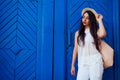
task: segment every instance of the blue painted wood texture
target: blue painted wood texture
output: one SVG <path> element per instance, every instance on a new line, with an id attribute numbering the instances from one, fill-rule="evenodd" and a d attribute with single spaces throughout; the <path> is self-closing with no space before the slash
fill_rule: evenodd
<path id="1" fill-rule="evenodd" d="M 0 0 L 0 80 L 74 80 L 77 78 L 72 76 L 71 77 L 70 71 L 72 58 L 72 54 L 74 45 L 74 37 L 75 31 L 79 29 L 81 16 L 81 10 L 86 7 L 90 7 L 95 9 L 98 13 L 100 13 L 104 16 L 103 21 L 107 32 L 107 36 L 103 39 L 110 45 L 114 48 L 115 52 L 114 61 L 115 59 L 114 66 L 110 68 L 105 70 L 103 77 L 103 80 L 120 80 L 119 73 L 120 75 L 120 65 L 119 60 L 120 62 L 120 56 L 119 52 L 120 48 L 120 42 L 119 35 L 120 31 L 119 24 L 120 19 L 119 14 L 119 1 L 117 0 L 99 0 L 101 1 L 95 0 Z M 76 63 L 76 69 L 77 67 L 77 61 Z"/>

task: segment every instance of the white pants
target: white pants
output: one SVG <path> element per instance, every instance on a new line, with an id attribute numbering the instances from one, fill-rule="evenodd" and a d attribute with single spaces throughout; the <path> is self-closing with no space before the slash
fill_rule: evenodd
<path id="1" fill-rule="evenodd" d="M 97 54 L 98 55 L 94 55 L 89 57 L 81 57 L 81 59 L 82 59 L 78 65 L 78 71 L 77 76 L 77 80 L 102 80 L 103 68 L 104 70 L 103 65 L 102 59 L 101 55 Z"/>

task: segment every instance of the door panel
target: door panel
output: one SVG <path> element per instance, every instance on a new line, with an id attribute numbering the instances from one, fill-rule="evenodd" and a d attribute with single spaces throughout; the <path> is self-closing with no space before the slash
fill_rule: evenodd
<path id="1" fill-rule="evenodd" d="M 23 79 L 34 80 L 36 76 L 36 65 L 35 67 L 36 62 L 36 58 L 37 38 L 37 24 L 38 20 L 37 18 L 38 12 L 37 2 L 32 0 L 0 0 L 0 78 L 3 80 L 14 80 Z"/>
<path id="2" fill-rule="evenodd" d="M 72 58 L 74 43 L 74 38 L 75 32 L 79 29 L 81 17 L 81 12 L 83 8 L 88 7 L 94 8 L 97 12 L 102 14 L 104 16 L 103 21 L 105 28 L 107 32 L 107 36 L 104 38 L 103 38 L 112 48 L 113 46 L 113 21 L 112 23 L 113 17 L 113 4 L 112 2 L 114 1 L 110 0 L 109 2 L 106 0 L 100 0 L 102 1 L 94 0 L 70 0 L 72 1 L 68 1 L 67 4 L 68 5 L 67 12 L 68 17 L 67 20 L 67 33 L 68 31 L 67 35 L 68 33 L 67 38 L 68 38 L 67 51 L 68 52 L 67 55 L 67 80 L 73 80 L 77 77 L 73 77 L 70 75 L 70 71 Z M 110 68 L 105 70 L 103 77 L 103 80 L 113 80 L 113 69 L 112 67 Z M 76 63 L 76 73 L 77 71 L 77 61 Z"/>

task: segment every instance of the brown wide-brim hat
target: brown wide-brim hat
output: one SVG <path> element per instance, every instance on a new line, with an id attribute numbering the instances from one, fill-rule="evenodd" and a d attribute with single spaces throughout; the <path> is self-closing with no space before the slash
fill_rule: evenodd
<path id="1" fill-rule="evenodd" d="M 84 8 L 82 11 L 81 15 L 82 13 L 82 17 L 83 15 L 86 11 L 91 11 L 97 18 L 97 13 L 94 9 L 90 8 Z"/>

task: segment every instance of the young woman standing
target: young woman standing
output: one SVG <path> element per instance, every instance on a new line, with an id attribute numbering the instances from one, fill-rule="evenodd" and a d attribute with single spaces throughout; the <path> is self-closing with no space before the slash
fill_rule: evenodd
<path id="1" fill-rule="evenodd" d="M 72 60 L 71 69 L 71 74 L 74 75 L 75 75 L 75 69 L 74 65 L 77 57 L 78 57 L 78 65 L 77 80 L 102 80 L 102 76 L 104 68 L 103 67 L 103 62 L 102 57 L 99 50 L 99 46 L 100 38 L 104 37 L 106 36 L 106 32 L 102 21 L 103 17 L 101 14 L 97 14 L 95 10 L 91 8 L 86 8 L 82 10 L 82 18 L 80 26 L 80 28 L 77 32 L 76 30 L 75 37 L 75 39 L 73 40 L 75 40 Z"/>

